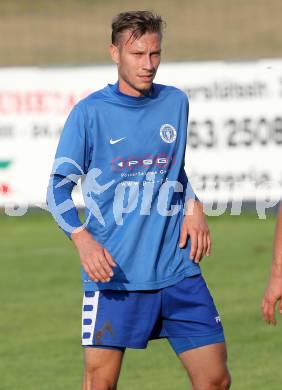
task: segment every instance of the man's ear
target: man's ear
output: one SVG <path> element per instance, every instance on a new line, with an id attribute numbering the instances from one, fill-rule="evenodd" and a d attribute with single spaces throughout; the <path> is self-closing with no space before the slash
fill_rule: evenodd
<path id="1" fill-rule="evenodd" d="M 109 48 L 109 52 L 111 57 L 114 63 L 115 62 L 118 66 L 119 60 L 119 51 L 118 47 L 113 44 L 110 44 Z"/>

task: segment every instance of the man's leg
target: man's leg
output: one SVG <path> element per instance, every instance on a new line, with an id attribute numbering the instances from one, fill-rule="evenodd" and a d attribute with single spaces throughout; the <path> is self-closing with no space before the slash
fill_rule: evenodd
<path id="1" fill-rule="evenodd" d="M 125 348 L 146 348 L 149 337 L 157 321 L 160 310 L 161 300 L 161 296 L 159 290 L 140 291 L 127 291 L 104 290 L 100 291 L 85 291 L 83 300 L 82 315 L 82 344 L 85 348 L 85 366 L 83 390 L 112 390 L 116 388 Z"/>
<path id="2" fill-rule="evenodd" d="M 84 348 L 84 370 L 83 385 L 82 390 L 114 390 L 117 388 L 117 384 L 121 367 L 124 350 L 120 349 L 115 349 L 93 348 Z"/>
<path id="3" fill-rule="evenodd" d="M 166 337 L 187 371 L 193 386 L 193 390 L 224 390 L 230 388 L 230 376 L 226 365 L 227 355 L 225 344 L 225 340 L 221 320 L 205 281 L 201 275 L 197 275 L 189 277 L 174 285 L 163 289 L 163 327 L 159 335 Z"/>
<path id="4" fill-rule="evenodd" d="M 213 344 L 207 345 L 185 351 L 178 355 L 190 378 L 194 390 L 225 390 L 229 389 L 231 382 L 230 374 L 227 367 L 227 355 L 225 343 L 217 343 Z"/>

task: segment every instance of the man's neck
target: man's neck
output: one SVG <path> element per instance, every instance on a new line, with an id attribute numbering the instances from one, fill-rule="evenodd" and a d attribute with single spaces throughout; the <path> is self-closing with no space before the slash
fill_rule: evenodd
<path id="1" fill-rule="evenodd" d="M 128 84 L 123 81 L 124 80 L 119 79 L 118 82 L 118 90 L 122 93 L 129 96 L 136 97 L 143 97 L 150 96 L 152 93 L 152 84 L 149 90 L 140 91 L 132 87 Z"/>

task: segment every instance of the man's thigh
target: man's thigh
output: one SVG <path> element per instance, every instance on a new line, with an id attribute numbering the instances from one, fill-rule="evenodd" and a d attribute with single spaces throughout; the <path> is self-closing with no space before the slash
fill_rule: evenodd
<path id="1" fill-rule="evenodd" d="M 212 297 L 202 275 L 195 275 L 197 276 L 187 278 L 176 285 L 168 288 L 164 292 L 164 301 L 166 302 L 163 315 L 164 316 L 163 327 L 160 334 L 165 336 L 185 367 L 190 378 L 194 389 L 206 390 L 215 389 L 228 389 L 230 380 L 226 362 L 227 356 L 223 329 L 220 318 Z"/>
<path id="2" fill-rule="evenodd" d="M 114 388 L 117 384 L 122 363 L 124 352 L 125 349 L 119 348 L 113 348 L 101 347 L 97 348 L 85 347 L 84 350 L 84 377 L 83 390 L 93 389 L 96 386 L 106 385 L 110 388 Z"/>
<path id="3" fill-rule="evenodd" d="M 217 343 L 203 346 L 196 348 L 190 349 L 178 355 L 189 376 L 193 386 L 193 389 L 229 389 L 230 377 L 227 366 L 227 353 L 225 343 Z"/>

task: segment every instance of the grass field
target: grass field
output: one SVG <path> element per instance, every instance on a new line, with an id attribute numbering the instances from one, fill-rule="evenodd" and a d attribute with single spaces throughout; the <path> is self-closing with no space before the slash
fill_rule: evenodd
<path id="1" fill-rule="evenodd" d="M 128 0 L 36 0 L 0 0 L 0 66 L 66 64 L 90 64 L 110 62 L 107 49 L 110 39 L 110 26 L 112 17 L 119 12 L 135 9 L 150 9 L 161 14 L 167 22 L 167 26 L 164 40 L 163 61 L 230 59 L 246 59 L 268 57 L 282 57 L 282 47 L 281 43 L 282 27 L 281 19 L 282 9 L 282 0 L 197 0 Z"/>
<path id="2" fill-rule="evenodd" d="M 80 388 L 82 365 L 82 356 L 80 344 L 80 318 L 81 292 L 79 268 L 79 262 L 71 243 L 56 226 L 48 213 L 30 213 L 18 218 L 1 215 L 0 220 L 1 239 L 0 243 L 1 263 L 0 283 L 1 289 L 0 356 L 0 389 L 11 390 L 76 390 Z M 229 349 L 229 366 L 232 373 L 234 390 L 281 390 L 282 377 L 281 364 L 281 323 L 275 328 L 268 327 L 261 321 L 260 310 L 260 300 L 266 282 L 271 254 L 274 218 L 270 217 L 265 220 L 258 220 L 255 215 L 244 215 L 239 217 L 226 216 L 210 218 L 209 221 L 214 241 L 214 251 L 212 257 L 203 262 L 203 270 L 222 317 Z M 159 389 L 166 390 L 187 388 L 187 380 L 179 362 L 165 340 L 152 342 L 147 350 L 128 350 L 125 357 L 119 390 L 140 390 Z"/>

